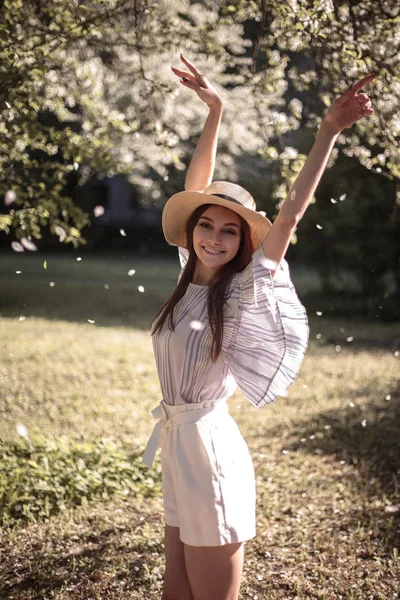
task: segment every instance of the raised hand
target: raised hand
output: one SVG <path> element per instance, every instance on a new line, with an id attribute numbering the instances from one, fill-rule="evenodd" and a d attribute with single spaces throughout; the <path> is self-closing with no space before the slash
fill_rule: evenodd
<path id="1" fill-rule="evenodd" d="M 338 133 L 350 126 L 365 116 L 375 114 L 370 99 L 366 93 L 357 93 L 375 78 L 377 74 L 370 74 L 359 81 L 338 98 L 328 110 L 324 120 L 332 124 Z"/>
<path id="2" fill-rule="evenodd" d="M 188 60 L 180 53 L 180 57 L 182 61 L 188 68 L 190 72 L 181 70 L 171 66 L 172 71 L 180 78 L 179 80 L 181 84 L 193 90 L 198 95 L 200 99 L 210 107 L 218 105 L 222 105 L 222 100 L 215 88 L 210 84 L 204 75 Z"/>

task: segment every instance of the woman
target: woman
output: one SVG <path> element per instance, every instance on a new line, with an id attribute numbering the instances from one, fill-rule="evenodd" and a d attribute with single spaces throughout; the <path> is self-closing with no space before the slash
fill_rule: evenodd
<path id="1" fill-rule="evenodd" d="M 237 386 L 254 406 L 261 408 L 281 394 L 295 380 L 307 346 L 308 330 L 306 315 L 293 287 L 284 257 L 292 235 L 316 188 L 339 132 L 373 111 L 368 95 L 358 92 L 376 76 L 367 76 L 350 89 L 330 107 L 322 123 L 312 150 L 273 223 L 257 212 L 251 195 L 239 186 L 226 182 L 212 182 L 223 102 L 217 92 L 195 66 L 181 55 L 188 72 L 172 67 L 181 84 L 193 90 L 209 108 L 209 114 L 187 173 L 184 190 L 168 200 L 163 211 L 163 230 L 168 243 L 178 246 L 182 269 L 175 291 L 156 316 L 152 328 L 153 343 L 163 399 L 152 412 L 158 420 L 143 457 L 145 463 L 151 466 L 157 447 L 161 447 L 163 498 L 165 517 L 166 570 L 162 600 L 234 600 L 238 598 L 244 557 L 244 541 L 255 537 L 255 482 L 253 464 L 245 441 L 228 411 L 226 402 Z"/>

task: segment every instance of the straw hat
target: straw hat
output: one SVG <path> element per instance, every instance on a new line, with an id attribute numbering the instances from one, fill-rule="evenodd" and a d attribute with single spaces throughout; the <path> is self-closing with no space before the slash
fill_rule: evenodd
<path id="1" fill-rule="evenodd" d="M 250 193 L 240 186 L 232 183 L 219 181 L 211 183 L 203 192 L 185 190 L 172 196 L 165 204 L 162 217 L 162 227 L 166 240 L 169 244 L 187 248 L 186 231 L 186 223 L 195 209 L 204 204 L 215 204 L 228 208 L 241 216 L 249 224 L 253 251 L 258 248 L 266 236 L 271 226 L 271 222 L 265 217 L 256 211 L 256 204 Z"/>

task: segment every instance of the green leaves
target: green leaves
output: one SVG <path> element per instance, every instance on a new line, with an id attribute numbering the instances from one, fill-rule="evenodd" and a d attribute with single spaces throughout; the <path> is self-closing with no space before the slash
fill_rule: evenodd
<path id="1" fill-rule="evenodd" d="M 3 3 L 0 22 L 0 195 L 14 188 L 18 197 L 11 220 L 0 219 L 2 231 L 15 230 L 15 238 L 37 234 L 42 226 L 54 231 L 59 223 L 68 233 L 63 243 L 84 244 L 84 237 L 75 235 L 89 220 L 88 214 L 65 199 L 94 175 L 125 173 L 138 188 L 145 204 L 154 204 L 182 187 L 184 171 L 192 152 L 191 142 L 204 123 L 204 111 L 188 91 L 177 86 L 168 69 L 184 46 L 227 99 L 221 130 L 217 177 L 234 181 L 249 172 L 249 179 L 261 181 L 264 170 L 274 170 L 273 195 L 277 200 L 286 184 L 280 158 L 285 145 L 296 145 L 292 138 L 297 129 L 315 129 L 330 102 L 360 75 L 377 70 L 378 76 L 370 90 L 377 115 L 360 122 L 339 139 L 344 152 L 351 152 L 366 169 L 374 169 L 373 156 L 384 153 L 387 158 L 380 171 L 384 177 L 397 178 L 399 77 L 397 62 L 396 0 L 374 3 L 363 0 L 338 5 L 327 0 L 299 0 L 289 3 L 264 3 L 233 0 L 218 8 L 215 3 L 160 3 L 153 0 L 138 0 L 133 12 L 129 1 L 108 2 L 101 0 L 76 2 L 72 0 L 35 3 L 35 19 L 30 19 L 31 2 Z M 268 164 L 255 167 L 253 157 L 265 146 Z M 300 150 L 303 135 L 295 138 Z"/>
<path id="2" fill-rule="evenodd" d="M 141 495 L 152 497 L 160 494 L 160 474 L 154 469 L 148 469 L 141 461 L 142 448 L 134 450 L 117 442 L 104 439 L 79 444 L 67 438 L 55 440 L 40 437 L 33 440 L 23 440 L 0 446 L 0 460 L 2 467 L 0 474 L 0 525 L 11 526 L 20 521 L 36 521 L 45 519 L 67 508 L 84 504 L 91 501 L 110 498 L 115 495 Z"/>

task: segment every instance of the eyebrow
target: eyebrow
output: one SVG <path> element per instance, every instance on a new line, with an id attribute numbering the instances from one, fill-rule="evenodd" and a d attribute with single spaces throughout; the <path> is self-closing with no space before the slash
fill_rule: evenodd
<path id="1" fill-rule="evenodd" d="M 241 227 L 235 223 L 226 223 L 222 226 L 233 226 L 239 228 Z M 205 216 L 200 216 L 200 218 L 205 219 L 213 223 L 215 222 L 210 218 Z"/>

